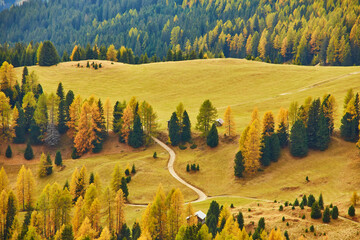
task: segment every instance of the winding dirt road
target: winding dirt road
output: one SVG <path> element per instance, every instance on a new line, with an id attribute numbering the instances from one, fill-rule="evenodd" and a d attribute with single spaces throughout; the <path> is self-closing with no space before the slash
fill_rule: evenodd
<path id="1" fill-rule="evenodd" d="M 168 163 L 168 168 L 169 172 L 175 179 L 181 183 L 194 191 L 198 194 L 198 199 L 194 201 L 192 201 L 192 203 L 196 202 L 200 202 L 205 200 L 207 199 L 207 195 L 202 191 L 194 186 L 188 183 L 180 177 L 177 174 L 174 169 L 174 164 L 176 156 L 175 152 L 163 142 L 156 138 L 152 137 L 154 141 L 167 151 L 169 154 L 170 155 Z"/>

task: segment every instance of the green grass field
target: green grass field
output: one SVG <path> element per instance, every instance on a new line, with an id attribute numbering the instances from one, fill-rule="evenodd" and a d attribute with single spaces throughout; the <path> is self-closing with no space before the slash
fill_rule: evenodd
<path id="1" fill-rule="evenodd" d="M 133 96 L 150 103 L 158 114 L 161 130 L 166 131 L 166 123 L 179 102 L 183 102 L 190 116 L 194 128 L 200 104 L 206 99 L 210 99 L 218 109 L 219 117 L 223 117 L 226 106 L 232 106 L 238 135 L 250 120 L 253 108 L 257 105 L 261 118 L 265 111 L 272 110 L 276 115 L 280 107 L 287 108 L 292 101 L 298 101 L 301 105 L 307 96 L 322 97 L 326 92 L 334 95 L 338 103 L 336 124 L 337 129 L 340 124 L 343 99 L 349 87 L 360 92 L 360 67 L 315 67 L 284 65 L 277 65 L 233 59 L 211 59 L 179 62 L 156 63 L 143 65 L 128 65 L 103 61 L 103 68 L 99 70 L 76 67 L 77 62 L 62 63 L 57 66 L 49 67 L 34 66 L 29 68 L 38 74 L 40 82 L 46 92 L 55 91 L 59 82 L 63 83 L 66 91 L 70 89 L 85 98 L 93 94 L 103 99 L 110 98 L 113 104 L 117 100 L 128 100 Z M 235 179 L 233 172 L 233 158 L 238 149 L 238 138 L 231 142 L 222 140 L 217 148 L 211 149 L 203 144 L 202 140 L 197 139 L 198 148 L 193 150 L 189 149 L 183 150 L 175 149 L 177 156 L 175 167 L 176 172 L 187 181 L 201 189 L 209 196 L 232 195 L 274 200 L 293 200 L 303 194 L 313 193 L 316 197 L 322 192 L 326 203 L 337 203 L 344 215 L 349 205 L 350 196 L 353 191 L 360 191 L 360 181 L 359 177 L 360 165 L 358 150 L 353 143 L 348 143 L 334 137 L 327 152 L 310 151 L 308 157 L 301 159 L 292 158 L 287 149 L 283 150 L 281 159 L 255 176 L 240 180 Z M 182 189 L 186 201 L 195 199 L 196 195 L 191 190 L 184 187 L 174 180 L 167 171 L 166 165 L 168 154 L 157 146 L 153 146 L 143 151 L 104 151 L 103 155 L 96 155 L 83 159 L 65 161 L 66 167 L 64 171 L 56 173 L 48 179 L 39 180 L 39 188 L 50 182 L 58 181 L 62 184 L 71 174 L 74 168 L 85 164 L 89 171 L 96 171 L 100 174 L 104 186 L 108 184 L 113 165 L 120 163 L 124 169 L 127 163 L 135 163 L 140 170 L 129 185 L 130 193 L 129 201 L 143 203 L 151 201 L 160 181 L 167 192 L 173 187 Z M 255 203 L 251 199 L 216 197 L 221 204 L 233 204 L 237 207 Z M 128 221 L 132 222 L 139 219 L 144 208 L 128 206 L 126 211 Z M 187 162 L 200 164 L 200 172 L 190 174 L 185 171 Z M 195 209 L 206 211 L 212 199 L 194 205 Z M 17 169 L 12 166 L 5 166 L 13 183 Z M 151 159 L 154 151 L 158 152 L 159 160 Z M 15 69 L 20 81 L 22 68 Z M 311 179 L 308 183 L 304 180 L 307 176 Z M 87 65 L 84 60 L 81 65 Z M 219 128 L 220 133 L 224 130 Z"/>

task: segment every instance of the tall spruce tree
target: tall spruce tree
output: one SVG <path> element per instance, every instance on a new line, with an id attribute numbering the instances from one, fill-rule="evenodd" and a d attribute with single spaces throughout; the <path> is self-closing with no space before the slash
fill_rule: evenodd
<path id="1" fill-rule="evenodd" d="M 270 165 L 271 157 L 271 143 L 270 136 L 265 135 L 262 139 L 261 150 L 262 154 L 261 155 L 260 161 L 263 166 L 268 166 Z"/>
<path id="2" fill-rule="evenodd" d="M 176 113 L 177 112 L 173 112 L 169 123 L 169 135 L 170 141 L 172 145 L 173 146 L 177 146 L 180 142 L 181 141 L 180 136 L 180 128 L 178 123 L 178 119 Z"/>
<path id="3" fill-rule="evenodd" d="M 39 61 L 39 65 L 42 66 L 50 66 L 54 65 L 58 63 L 60 59 L 56 49 L 52 43 L 53 42 L 48 41 L 44 41 L 44 42 L 40 51 Z"/>
<path id="4" fill-rule="evenodd" d="M 281 148 L 279 140 L 278 135 L 279 134 L 275 133 L 270 136 L 270 141 L 271 155 L 270 160 L 274 162 L 277 162 L 280 156 Z"/>
<path id="5" fill-rule="evenodd" d="M 66 114 L 66 104 L 65 100 L 60 100 L 58 110 L 58 130 L 60 134 L 62 134 L 66 133 L 67 129 L 68 129 L 67 125 Z"/>
<path id="6" fill-rule="evenodd" d="M 307 137 L 308 147 L 312 149 L 317 149 L 317 134 L 319 125 L 320 107 L 320 99 L 317 99 L 313 101 L 309 109 L 308 115 L 307 126 Z"/>
<path id="7" fill-rule="evenodd" d="M 23 109 L 21 108 L 19 104 L 17 104 L 17 108 L 19 113 L 18 118 L 16 121 L 15 132 L 15 137 L 13 138 L 13 142 L 18 144 L 26 142 L 25 141 L 25 136 L 26 130 L 25 121 L 25 117 Z"/>
<path id="8" fill-rule="evenodd" d="M 132 130 L 130 131 L 129 138 L 128 142 L 130 146 L 136 148 L 140 147 L 144 145 L 144 135 L 142 127 L 142 122 L 141 124 L 140 118 L 138 114 L 135 115 L 135 116 Z"/>
<path id="9" fill-rule="evenodd" d="M 181 141 L 183 142 L 187 142 L 191 140 L 191 124 L 187 111 L 185 110 L 183 114 L 182 128 Z"/>
<path id="10" fill-rule="evenodd" d="M 32 148 L 30 144 L 31 143 L 27 143 L 27 146 L 24 153 L 24 157 L 26 160 L 30 160 L 34 158 L 34 156 Z"/>
<path id="11" fill-rule="evenodd" d="M 216 147 L 217 145 L 218 147 L 219 140 L 217 128 L 215 124 L 216 123 L 213 123 L 211 128 L 207 136 L 207 145 L 211 147 L 212 148 Z"/>
<path id="12" fill-rule="evenodd" d="M 322 151 L 326 150 L 328 148 L 330 141 L 330 131 L 327 124 L 326 119 L 322 110 L 320 113 L 317 130 L 316 139 L 316 148 Z"/>
<path id="13" fill-rule="evenodd" d="M 62 166 L 62 159 L 61 152 L 59 151 L 56 152 L 55 161 L 55 165 L 58 166 Z"/>
<path id="14" fill-rule="evenodd" d="M 290 137 L 290 151 L 293 156 L 298 157 L 303 157 L 307 155 L 308 151 L 307 137 L 306 130 L 304 123 L 300 120 L 296 120 L 292 127 Z"/>
<path id="15" fill-rule="evenodd" d="M 235 158 L 234 163 L 235 161 L 234 172 L 235 176 L 239 178 L 243 177 L 243 173 L 245 170 L 243 156 L 241 151 L 239 151 L 235 156 Z"/>

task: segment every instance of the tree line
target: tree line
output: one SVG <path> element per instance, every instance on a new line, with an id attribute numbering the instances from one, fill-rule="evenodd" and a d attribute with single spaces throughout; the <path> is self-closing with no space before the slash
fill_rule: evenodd
<path id="1" fill-rule="evenodd" d="M 59 143 L 61 134 L 66 134 L 73 140 L 73 158 L 77 158 L 89 151 L 96 153 L 101 151 L 103 144 L 107 138 L 110 130 L 119 136 L 119 141 L 126 143 L 135 148 L 151 143 L 151 136 L 156 134 L 158 125 L 157 116 L 150 104 L 145 101 L 139 103 L 134 96 L 128 103 L 117 101 L 113 107 L 108 98 L 104 103 L 94 95 L 83 101 L 80 95 L 75 96 L 74 92 L 70 90 L 65 94 L 62 83 L 59 83 L 56 93 L 47 94 L 43 92 L 42 86 L 38 82 L 38 77 L 35 72 L 29 73 L 27 67 L 23 67 L 21 86 L 16 80 L 13 66 L 5 61 L 0 68 L 0 116 L 1 122 L 0 137 L 3 142 L 12 142 L 18 144 L 27 142 L 28 145 L 24 155 L 27 160 L 34 158 L 31 146 L 45 143 L 51 146 L 55 146 Z M 8 149 L 8 157 L 12 155 Z"/>
<path id="2" fill-rule="evenodd" d="M 259 170 L 261 166 L 269 166 L 271 162 L 276 162 L 280 156 L 282 148 L 289 146 L 291 155 L 295 157 L 305 157 L 308 153 L 309 149 L 324 151 L 328 148 L 334 129 L 334 116 L 336 108 L 335 98 L 330 94 L 325 94 L 322 99 L 318 98 L 313 100 L 310 96 L 306 99 L 303 105 L 299 106 L 297 102 L 292 102 L 288 110 L 281 108 L 279 112 L 277 125 L 275 125 L 274 117 L 272 112 L 265 112 L 261 125 L 258 115 L 258 111 L 256 107 L 252 114 L 252 119 L 241 135 L 240 140 L 240 150 L 235 156 L 235 163 L 234 172 L 236 177 L 243 177 L 244 173 L 254 174 Z"/>
<path id="3" fill-rule="evenodd" d="M 75 4 L 70 0 L 44 2 L 40 0 L 33 0 L 0 13 L 0 26 L 3 30 L 0 34 L 1 50 L 0 59 L 4 59 L 16 66 L 24 54 L 18 55 L 22 42 L 39 42 L 51 40 L 62 54 L 65 50 L 69 53 L 74 47 L 74 43 L 85 47 L 87 43 L 107 46 L 114 44 L 115 48 L 125 47 L 133 50 L 135 55 L 167 57 L 169 48 L 177 54 L 180 50 L 189 56 L 193 52 L 206 54 L 209 58 L 219 56 L 254 59 L 277 63 L 290 62 L 295 64 L 310 65 L 322 64 L 331 65 L 360 65 L 359 50 L 360 42 L 358 13 L 360 4 L 356 1 L 342 1 L 338 0 L 326 1 L 317 0 L 313 1 L 278 0 L 274 1 L 247 1 L 243 0 L 229 1 L 192 0 L 122 1 L 109 0 L 79 1 Z M 8 43 L 16 48 L 11 55 L 18 60 L 11 61 L 4 56 L 4 49 L 8 49 Z"/>

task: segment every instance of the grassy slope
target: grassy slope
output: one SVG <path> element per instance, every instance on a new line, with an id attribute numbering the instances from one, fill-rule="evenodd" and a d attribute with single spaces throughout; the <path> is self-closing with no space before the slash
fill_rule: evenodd
<path id="1" fill-rule="evenodd" d="M 144 65 L 127 65 L 116 63 L 103 62 L 104 68 L 96 71 L 84 68 L 77 68 L 75 63 L 63 63 L 53 67 L 29 67 L 39 75 L 39 80 L 46 91 L 55 91 L 59 80 L 63 83 L 66 90 L 71 89 L 85 97 L 94 94 L 104 99 L 109 96 L 113 103 L 117 100 L 129 100 L 131 96 L 137 96 L 139 100 L 145 100 L 152 104 L 159 116 L 159 120 L 164 130 L 167 120 L 178 103 L 182 101 L 189 113 L 194 127 L 199 106 L 206 98 L 210 99 L 218 109 L 221 118 L 227 105 L 232 105 L 238 132 L 242 130 L 250 120 L 250 114 L 254 106 L 258 106 L 261 116 L 266 110 L 271 110 L 276 114 L 280 107 L 287 107 L 291 101 L 298 100 L 301 104 L 307 96 L 320 97 L 325 93 L 333 93 L 339 103 L 337 127 L 342 111 L 342 100 L 348 88 L 360 89 L 357 72 L 360 71 L 360 67 L 314 67 L 275 65 L 231 59 L 213 59 L 181 62 L 160 63 Z M 357 151 L 353 144 L 334 139 L 329 150 L 325 152 L 311 152 L 307 158 L 295 159 L 290 156 L 287 150 L 283 151 L 282 157 L 278 163 L 273 164 L 262 173 L 246 181 L 233 178 L 233 157 L 238 148 L 237 140 L 232 143 L 221 143 L 217 149 L 210 149 L 205 146 L 200 146 L 195 150 L 177 151 L 176 171 L 188 181 L 203 189 L 208 195 L 239 195 L 273 199 L 291 200 L 303 193 L 319 194 L 322 190 L 326 202 L 342 203 L 343 214 L 348 204 L 350 193 L 360 187 L 358 173 L 360 166 Z M 152 161 L 140 153 L 128 155 L 125 161 L 138 161 L 152 169 L 148 177 L 153 176 L 160 167 L 165 171 L 165 162 L 154 169 L 154 165 L 143 160 Z M 185 167 L 188 162 L 200 163 L 201 172 L 194 174 L 186 174 Z M 143 211 L 137 207 L 128 207 L 128 217 L 132 222 Z M 150 188 L 146 187 L 147 196 L 133 199 L 141 201 L 149 200 L 158 183 L 154 183 Z M 118 158 L 123 160 L 123 155 L 115 156 L 95 157 L 94 160 L 101 159 L 111 162 Z M 182 188 L 186 199 L 193 199 L 194 195 Z M 206 210 L 208 202 L 195 205 L 199 209 Z M 139 178 L 138 186 L 141 190 L 147 181 Z M 129 190 L 143 192 L 135 188 L 136 177 Z M 16 70 L 20 80 L 22 68 Z M 239 206 L 249 203 L 242 199 Z M 307 175 L 310 179 L 310 183 L 304 183 Z M 145 155 L 149 156 L 153 150 L 149 150 Z M 224 200 L 229 203 L 236 200 Z M 166 184 L 173 184 L 170 180 Z"/>

